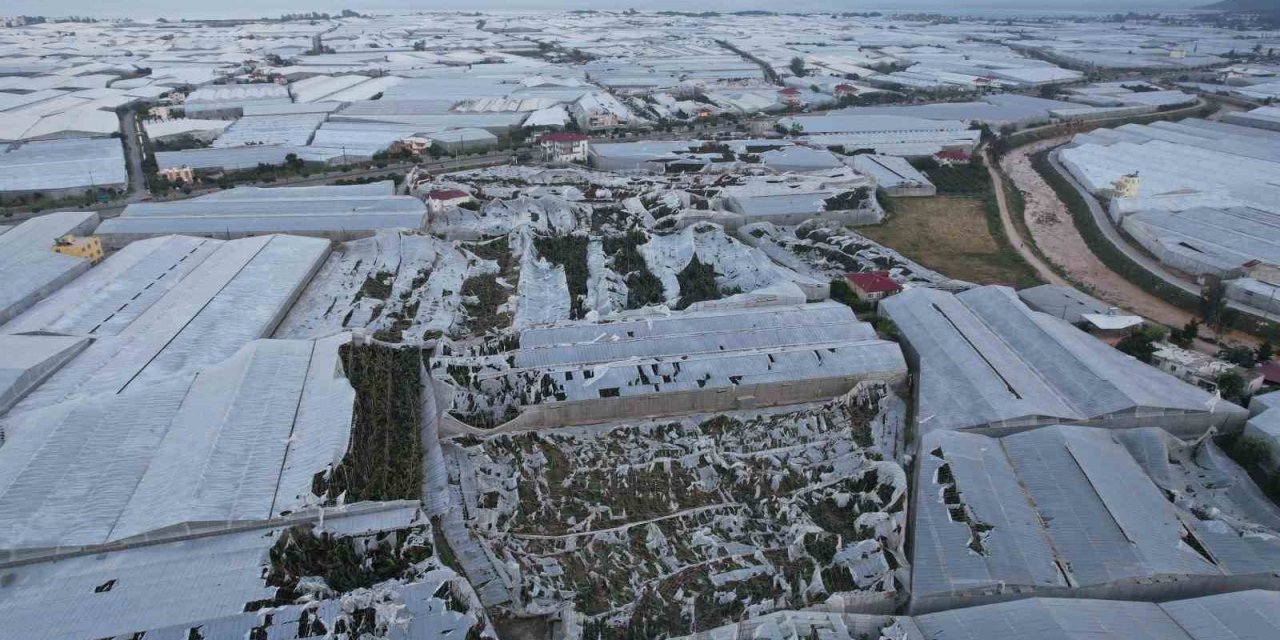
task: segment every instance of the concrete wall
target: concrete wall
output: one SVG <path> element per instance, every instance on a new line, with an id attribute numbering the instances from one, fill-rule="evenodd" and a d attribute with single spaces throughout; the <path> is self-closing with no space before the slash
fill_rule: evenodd
<path id="1" fill-rule="evenodd" d="M 846 376 L 789 382 L 708 389 L 542 404 L 523 407 L 518 417 L 498 427 L 502 431 L 581 425 L 642 418 L 751 409 L 826 400 L 845 394 L 859 382 L 866 380 L 877 380 L 895 384 L 905 381 L 905 372 L 892 375 Z"/>
<path id="2" fill-rule="evenodd" d="M 117 250 L 135 241 L 178 233 L 183 235 L 226 240 L 277 234 L 322 238 L 337 242 L 343 242 L 371 237 L 376 234 L 376 230 L 350 230 L 336 229 L 316 231 L 299 231 L 284 229 L 269 231 L 240 232 L 233 229 L 229 231 L 194 232 L 190 231 L 160 231 L 152 233 L 113 233 L 97 234 L 105 248 Z"/>
<path id="3" fill-rule="evenodd" d="M 849 225 L 870 225 L 880 223 L 884 217 L 883 211 L 870 209 L 858 210 L 822 211 L 813 211 L 784 214 L 762 215 L 755 216 L 747 214 L 742 214 L 742 224 L 749 224 L 759 222 L 768 222 L 781 226 L 791 226 L 798 225 L 810 219 L 819 219 L 830 220 Z"/>
<path id="4" fill-rule="evenodd" d="M 936 186 L 930 184 L 928 185 L 881 187 L 887 195 L 894 197 L 931 197 L 936 195 Z"/>
<path id="5" fill-rule="evenodd" d="M 974 433 L 994 437 L 1002 437 L 1045 426 L 1063 424 L 1112 429 L 1125 429 L 1151 427 L 1161 428 L 1182 439 L 1191 439 L 1201 436 L 1211 428 L 1226 433 L 1236 432 L 1243 428 L 1248 412 L 1238 410 L 1227 410 L 1196 412 L 1168 411 L 1157 409 L 1140 409 L 1087 420 L 1073 421 L 1041 416 L 1029 416 L 962 429 L 965 433 Z M 1229 403 L 1221 401 L 1225 407 L 1235 407 Z"/>
<path id="6" fill-rule="evenodd" d="M 1249 575 L 1168 575 L 1149 578 L 1131 579 L 1073 588 L 1067 587 L 1038 588 L 1029 586 L 992 584 L 970 590 L 912 597 L 908 609 L 910 615 L 920 615 L 945 610 L 983 605 L 1035 597 L 1121 600 L 1145 602 L 1161 602 L 1255 589 L 1280 590 L 1280 576 L 1272 574 L 1253 574 Z"/>

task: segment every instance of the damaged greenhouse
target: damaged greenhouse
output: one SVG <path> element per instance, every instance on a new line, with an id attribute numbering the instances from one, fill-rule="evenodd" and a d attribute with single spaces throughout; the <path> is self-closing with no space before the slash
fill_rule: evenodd
<path id="1" fill-rule="evenodd" d="M 485 342 L 467 351 L 438 356 L 432 362 L 434 375 L 453 389 L 453 417 L 486 428 L 503 424 L 505 429 L 584 424 L 624 418 L 745 409 L 807 402 L 836 397 L 862 380 L 901 382 L 907 369 L 897 344 L 878 338 L 869 324 L 859 322 L 848 307 L 831 302 L 797 306 L 779 306 L 643 316 L 600 324 L 570 324 L 522 331 L 514 348 Z"/>
<path id="2" fill-rule="evenodd" d="M 649 637 L 681 635 L 776 609 L 839 600 L 852 610 L 888 613 L 904 597 L 906 474 L 893 459 L 900 446 L 906 406 L 887 383 L 866 381 L 835 401 L 769 410 L 693 415 L 682 418 L 453 439 L 447 446 L 450 474 L 467 528 L 490 559 L 488 570 L 510 589 L 489 591 L 484 603 L 524 615 L 548 615 L 581 626 L 583 637 L 626 637 L 635 630 Z"/>

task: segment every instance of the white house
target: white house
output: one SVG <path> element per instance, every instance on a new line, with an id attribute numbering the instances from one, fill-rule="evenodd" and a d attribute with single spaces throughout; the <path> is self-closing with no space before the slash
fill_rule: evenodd
<path id="1" fill-rule="evenodd" d="M 584 164 L 587 160 L 589 143 L 587 135 L 571 132 L 551 132 L 543 135 L 539 140 L 544 159 L 554 162 L 580 162 Z"/>
<path id="2" fill-rule="evenodd" d="M 1217 390 L 1217 378 L 1225 373 L 1234 372 L 1239 374 L 1244 382 L 1244 395 L 1250 396 L 1259 391 L 1264 380 L 1263 375 L 1256 370 L 1245 369 L 1234 364 L 1197 351 L 1182 348 L 1166 343 L 1158 343 L 1156 351 L 1152 354 L 1152 365 L 1211 392 Z"/>
<path id="3" fill-rule="evenodd" d="M 469 193 L 458 189 L 441 189 L 428 192 L 426 199 L 429 213 L 440 213 L 453 207 L 460 206 L 466 203 L 472 202 L 473 198 Z"/>

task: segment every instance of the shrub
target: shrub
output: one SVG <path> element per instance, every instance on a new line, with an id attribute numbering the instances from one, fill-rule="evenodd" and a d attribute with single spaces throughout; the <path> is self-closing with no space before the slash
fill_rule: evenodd
<path id="1" fill-rule="evenodd" d="M 634 309 L 662 302 L 664 293 L 661 281 L 650 271 L 646 262 L 638 249 L 639 245 L 647 243 L 649 238 L 645 231 L 633 230 L 621 236 L 606 237 L 603 241 L 603 248 L 606 254 L 612 256 L 611 269 L 624 276 L 628 289 L 627 309 Z"/>
<path id="2" fill-rule="evenodd" d="M 421 498 L 423 447 L 421 435 L 421 352 L 415 348 L 397 348 L 377 344 L 359 345 L 349 343 L 342 346 L 339 353 L 347 378 L 356 392 L 351 443 L 343 460 L 327 475 L 317 473 L 312 490 L 332 504 L 345 493 L 345 503 Z"/>
<path id="3" fill-rule="evenodd" d="M 721 297 L 721 293 L 715 280 L 716 274 L 712 266 L 702 263 L 695 255 L 687 266 L 676 276 L 681 285 L 681 296 L 676 306 L 677 309 L 684 309 L 696 302 L 719 299 Z"/>
<path id="4" fill-rule="evenodd" d="M 1141 330 L 1133 330 L 1122 338 L 1116 345 L 1116 349 L 1150 365 L 1156 349 L 1151 336 Z"/>
<path id="5" fill-rule="evenodd" d="M 535 239 L 535 248 L 539 255 L 553 263 L 560 265 L 565 269 L 571 304 L 571 317 L 577 320 L 585 316 L 584 304 L 586 295 L 589 272 L 587 261 L 587 250 L 589 239 L 585 236 L 567 235 L 561 236 L 539 237 Z"/>

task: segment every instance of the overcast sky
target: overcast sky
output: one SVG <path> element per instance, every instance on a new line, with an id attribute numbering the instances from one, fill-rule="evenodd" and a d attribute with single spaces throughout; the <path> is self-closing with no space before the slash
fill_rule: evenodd
<path id="1" fill-rule="evenodd" d="M 999 10 L 1049 14 L 1067 11 L 1151 11 L 1184 9 L 1207 3 L 1213 0 L 1084 0 L 1050 3 L 1043 0 L 972 0 L 968 2 L 950 2 L 935 0 L 866 1 L 852 0 L 790 0 L 786 2 L 745 0 L 705 0 L 695 3 L 679 0 L 567 0 L 559 2 L 544 0 L 355 0 L 347 2 L 324 0 L 119 0 L 112 2 L 97 0 L 4 0 L 0 5 L 0 15 L 88 15 L 106 17 L 154 18 L 235 17 L 274 17 L 284 13 L 311 11 L 337 12 L 343 8 L 374 12 L 396 12 L 442 10 L 498 10 L 619 9 L 725 11 L 760 9 L 795 11 L 944 10 L 948 12 L 971 11 L 987 14 Z"/>

